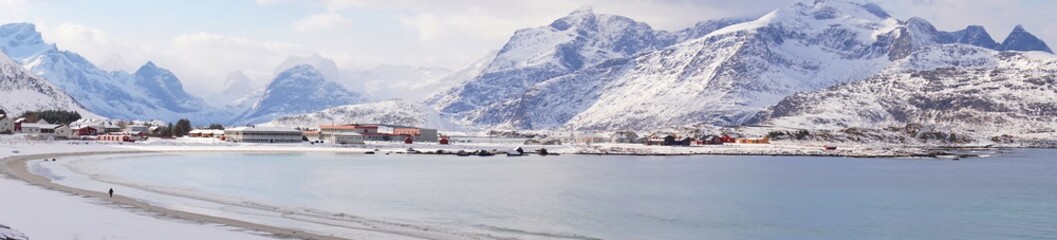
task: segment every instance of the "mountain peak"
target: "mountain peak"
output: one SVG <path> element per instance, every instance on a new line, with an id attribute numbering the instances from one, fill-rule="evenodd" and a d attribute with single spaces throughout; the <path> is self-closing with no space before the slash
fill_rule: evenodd
<path id="1" fill-rule="evenodd" d="M 147 61 L 141 68 L 141 69 L 145 68 L 150 69 L 154 69 L 158 68 L 155 63 L 154 63 L 151 61 Z"/>
<path id="2" fill-rule="evenodd" d="M 313 66 L 309 64 L 299 64 L 291 67 L 277 75 L 266 88 L 263 96 L 245 116 L 240 121 L 251 123 L 268 121 L 277 116 L 296 114 L 300 114 L 317 111 L 336 106 L 361 103 L 367 100 L 358 93 L 350 91 L 336 83 L 326 80 L 324 75 Z"/>
<path id="3" fill-rule="evenodd" d="M 168 71 L 158 66 L 154 63 L 152 61 L 148 61 L 133 73 L 134 75 L 139 74 L 151 73 L 154 74 L 159 74 L 172 75 Z"/>
<path id="4" fill-rule="evenodd" d="M 576 10 L 569 14 L 570 15 L 589 14 L 593 14 L 593 7 L 588 5 L 587 5 L 577 8 Z"/>
<path id="5" fill-rule="evenodd" d="M 230 73 L 226 76 L 224 84 L 222 88 L 221 93 L 226 95 L 233 96 L 243 96 L 252 92 L 257 88 L 252 81 L 244 74 L 242 70 L 238 70 Z"/>
<path id="6" fill-rule="evenodd" d="M 971 25 L 962 30 L 951 33 L 953 42 L 967 44 L 991 49 L 995 49 L 999 44 L 993 39 L 983 26 L 977 25 Z"/>
<path id="7" fill-rule="evenodd" d="M 844 15 L 862 19 L 869 17 L 875 17 L 879 19 L 887 19 L 891 17 L 886 11 L 879 6 L 868 1 L 852 0 L 816 0 L 812 6 L 808 6 L 813 10 L 813 14 L 816 19 L 832 19 Z M 806 5 L 799 4 L 795 6 L 804 6 Z"/>
<path id="8" fill-rule="evenodd" d="M 550 26 L 557 30 L 564 31 L 574 27 L 596 24 L 597 20 L 597 15 L 593 12 L 593 8 L 589 6 L 584 6 L 577 9 L 566 16 L 554 21 Z"/>
<path id="9" fill-rule="evenodd" d="M 183 89 L 183 85 L 177 76 L 170 71 L 160 67 L 149 61 L 132 74 L 135 76 L 135 82 L 150 98 L 155 100 L 162 105 L 177 112 L 192 112 L 207 106 L 203 106 L 204 102 L 200 99 L 188 93 Z"/>
<path id="10" fill-rule="evenodd" d="M 37 30 L 35 25 L 31 23 L 11 23 L 0 26 L 0 48 L 9 56 L 15 59 L 20 59 L 40 53 L 56 47 L 52 44 L 47 44 L 42 38 L 41 34 Z"/>
<path id="11" fill-rule="evenodd" d="M 310 65 L 314 70 L 319 72 L 325 78 L 329 80 L 335 81 L 339 79 L 340 75 L 335 62 L 330 59 L 314 53 L 306 56 L 291 56 L 284 60 L 275 70 L 275 75 L 278 75 L 290 69 L 300 65 Z"/>
<path id="12" fill-rule="evenodd" d="M 997 50 L 1004 51 L 1040 51 L 1050 53 L 1054 53 L 1047 45 L 1046 43 L 1029 32 L 1021 25 L 1018 24 L 1006 38 L 1003 43 L 998 46 Z"/>
<path id="13" fill-rule="evenodd" d="M 317 68 L 310 64 L 299 64 L 288 68 L 278 74 L 273 81 L 269 85 L 269 89 L 276 85 L 287 84 L 292 84 L 296 82 L 306 81 L 315 82 L 326 82 L 326 76 L 317 69 Z"/>

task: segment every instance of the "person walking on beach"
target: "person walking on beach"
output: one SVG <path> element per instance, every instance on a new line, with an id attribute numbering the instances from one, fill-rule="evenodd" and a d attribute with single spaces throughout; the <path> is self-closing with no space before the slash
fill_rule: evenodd
<path id="1" fill-rule="evenodd" d="M 114 191 L 111 187 L 109 190 L 109 195 L 111 199 L 113 196 Z"/>

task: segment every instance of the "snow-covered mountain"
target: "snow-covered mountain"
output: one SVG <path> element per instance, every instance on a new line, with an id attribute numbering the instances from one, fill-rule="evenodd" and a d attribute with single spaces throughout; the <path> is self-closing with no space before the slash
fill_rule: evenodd
<path id="1" fill-rule="evenodd" d="M 290 56 L 277 66 L 274 71 L 274 75 L 277 76 L 291 68 L 300 65 L 308 65 L 314 68 L 326 79 L 330 81 L 337 81 L 341 78 L 341 74 L 336 64 L 332 59 L 324 57 L 318 54 L 312 54 L 305 56 Z"/>
<path id="2" fill-rule="evenodd" d="M 786 98 L 769 110 L 760 114 L 752 123 L 807 129 L 838 129 L 850 127 L 868 128 L 901 127 L 907 124 L 919 124 L 987 138 L 1003 134 L 1026 134 L 1057 131 L 1057 56 L 1038 52 L 1002 52 L 966 45 L 943 45 L 931 47 L 915 53 L 879 74 L 868 79 L 813 92 L 797 94 Z"/>
<path id="3" fill-rule="evenodd" d="M 49 82 L 27 71 L 19 64 L 4 54 L 0 52 L 0 96 L 4 96 L 0 102 L 0 108 L 10 115 L 15 116 L 27 111 L 52 110 L 59 110 L 76 111 L 84 117 L 97 117 L 96 115 L 86 110 L 72 98 L 60 89 Z"/>
<path id="4" fill-rule="evenodd" d="M 620 17 L 607 17 L 579 10 L 547 27 L 518 31 L 482 75 L 433 99 L 430 103 L 442 112 L 453 114 L 457 119 L 480 126 L 525 129 L 654 129 L 695 124 L 739 125 L 793 93 L 814 91 L 836 85 L 865 79 L 918 51 L 940 45 L 962 44 L 998 49 L 1007 44 L 997 44 L 981 26 L 971 26 L 955 32 L 939 31 L 924 19 L 914 18 L 904 21 L 893 18 L 877 5 L 845 1 L 819 0 L 812 4 L 799 3 L 776 10 L 754 20 L 721 20 L 704 22 L 690 29 L 675 33 L 653 32 L 644 24 Z M 1009 39 L 1026 39 L 1017 42 L 1032 46 L 1030 34 L 1019 27 Z M 628 44 L 615 44 L 630 51 L 612 51 L 613 38 Z M 533 71 L 536 65 L 552 71 Z M 1018 50 L 1036 50 L 1041 48 L 1018 47 Z M 603 21 L 599 19 L 620 19 L 624 21 Z M 565 41 L 590 44 L 569 44 Z"/>
<path id="5" fill-rule="evenodd" d="M 464 84 L 440 93 L 430 101 L 435 107 L 443 112 L 463 114 L 479 108 L 499 103 L 522 94 L 527 89 L 545 80 L 580 70 L 613 58 L 622 58 L 657 49 L 671 43 L 672 34 L 654 30 L 648 25 L 622 16 L 595 14 L 591 8 L 585 7 L 579 9 L 547 26 L 518 30 L 482 71 L 480 75 Z"/>
<path id="6" fill-rule="evenodd" d="M 256 91 L 260 91 L 263 92 L 263 87 L 254 82 L 240 70 L 229 73 L 225 78 L 224 83 L 219 92 L 208 97 L 210 101 L 218 105 L 224 106 L 235 105 L 240 105 L 237 100 L 245 98 Z"/>
<path id="7" fill-rule="evenodd" d="M 375 123 L 432 128 L 449 131 L 465 130 L 465 128 L 447 121 L 446 117 L 421 103 L 404 100 L 389 100 L 385 101 L 342 106 L 331 108 L 315 113 L 282 117 L 260 125 L 265 126 L 300 127 L 316 128 L 320 125 L 356 123 Z"/>
<path id="8" fill-rule="evenodd" d="M 228 115 L 219 113 L 199 98 L 185 92 L 178 78 L 170 72 L 148 62 L 135 73 L 130 73 L 121 71 L 109 72 L 98 67 L 78 54 L 58 49 L 56 45 L 45 43 L 33 24 L 25 23 L 13 23 L 0 26 L 0 49 L 31 72 L 53 83 L 89 110 L 106 118 L 133 119 L 152 118 L 173 121 L 183 117 L 199 120 L 222 118 Z"/>
<path id="9" fill-rule="evenodd" d="M 899 21 L 890 17 L 876 6 L 851 3 L 819 1 L 816 5 L 798 4 L 778 10 L 750 22 L 724 21 L 730 26 L 717 25 L 697 32 L 698 37 L 665 48 L 662 40 L 639 48 L 634 54 L 596 56 L 591 64 L 559 76 L 542 76 L 538 83 L 518 85 L 517 77 L 495 76 L 500 83 L 489 82 L 483 77 L 470 82 L 465 89 L 474 89 L 475 84 L 489 84 L 506 89 L 506 95 L 482 92 L 485 96 L 472 96 L 460 102 L 469 102 L 473 99 L 497 97 L 496 101 L 461 112 L 449 105 L 439 109 L 461 115 L 466 120 L 480 125 L 517 128 L 540 129 L 563 127 L 587 129 L 637 128 L 644 129 L 695 123 L 736 124 L 792 93 L 823 88 L 835 84 L 865 78 L 886 66 L 890 60 L 889 51 L 896 41 L 894 31 L 901 26 Z M 556 22 L 590 22 L 594 15 L 578 11 Z M 628 32 L 640 35 L 638 39 L 669 35 L 640 30 Z M 516 35 L 507 46 L 518 45 L 521 40 Z M 650 29 L 641 23 L 637 29 Z M 576 21 L 568 19 L 589 19 Z"/>
<path id="10" fill-rule="evenodd" d="M 246 110 L 236 122 L 241 123 L 255 123 L 266 122 L 282 116 L 310 113 L 337 106 L 362 103 L 368 100 L 356 92 L 347 90 L 339 84 L 327 80 L 324 75 L 311 65 L 304 64 L 294 66 L 278 74 L 266 88 L 263 94 L 250 109 Z"/>
<path id="11" fill-rule="evenodd" d="M 1017 25 L 1001 45 L 998 46 L 996 50 L 1005 51 L 1039 51 L 1053 53 L 1053 51 L 1049 48 L 1047 44 L 1032 34 L 1025 30 L 1023 26 Z"/>
<path id="12" fill-rule="evenodd" d="M 171 72 L 157 66 L 152 62 L 148 62 L 133 73 L 135 85 L 140 87 L 148 98 L 154 100 L 159 106 L 163 106 L 175 112 L 192 112 L 200 110 L 203 107 L 204 103 L 200 98 L 193 96 L 183 90 L 183 86 L 179 79 Z"/>

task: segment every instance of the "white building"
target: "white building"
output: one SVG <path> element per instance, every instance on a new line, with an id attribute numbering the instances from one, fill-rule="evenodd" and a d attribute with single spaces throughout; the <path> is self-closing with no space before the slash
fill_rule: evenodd
<path id="1" fill-rule="evenodd" d="M 12 118 L 10 118 L 3 114 L 0 114 L 0 133 L 13 133 L 14 121 Z"/>
<path id="2" fill-rule="evenodd" d="M 55 139 L 68 139 L 72 138 L 73 134 L 73 129 L 68 126 L 61 126 L 54 129 L 54 135 Z"/>
<path id="3" fill-rule="evenodd" d="M 341 132 L 339 133 L 329 134 L 325 141 L 330 143 L 339 144 L 364 144 L 364 136 L 361 134 L 353 132 Z"/>
<path id="4" fill-rule="evenodd" d="M 69 134 L 72 132 L 69 127 L 45 123 L 47 122 L 42 120 L 37 123 L 25 123 L 21 125 L 22 133 L 26 134 L 29 139 L 44 140 L 69 139 Z"/>
<path id="5" fill-rule="evenodd" d="M 55 127 L 59 127 L 56 125 L 51 125 L 45 120 L 41 119 L 34 123 L 21 123 L 21 133 L 30 134 L 35 134 L 42 133 L 42 127 L 47 128 L 43 131 L 53 131 Z"/>
<path id="6" fill-rule="evenodd" d="M 207 138 L 220 138 L 224 136 L 225 130 L 209 129 L 196 129 L 189 132 L 188 136 L 192 137 Z"/>
<path id="7" fill-rule="evenodd" d="M 224 134 L 228 141 L 236 142 L 259 143 L 297 143 L 302 142 L 302 131 L 289 128 L 265 127 L 239 127 L 224 130 Z"/>

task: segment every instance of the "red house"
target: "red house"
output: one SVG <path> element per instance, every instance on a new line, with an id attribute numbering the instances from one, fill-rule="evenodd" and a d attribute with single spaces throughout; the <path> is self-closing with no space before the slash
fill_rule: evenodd
<path id="1" fill-rule="evenodd" d="M 723 143 L 735 143 L 736 141 L 736 139 L 728 135 L 723 135 L 720 137 L 720 141 Z"/>
<path id="2" fill-rule="evenodd" d="M 439 144 L 443 145 L 447 145 L 451 143 L 450 142 L 448 138 L 449 137 L 442 137 L 439 142 Z"/>
<path id="3" fill-rule="evenodd" d="M 24 121 L 25 123 L 25 118 L 19 118 L 15 120 L 13 126 L 13 132 L 21 132 L 22 130 L 22 125 Z"/>
<path id="4" fill-rule="evenodd" d="M 77 127 L 75 135 L 79 135 L 82 136 L 91 135 L 95 135 L 98 133 L 98 129 L 94 127 L 90 126 L 82 126 L 78 128 Z"/>
<path id="5" fill-rule="evenodd" d="M 404 140 L 404 143 L 407 144 L 411 144 L 413 143 L 413 139 L 409 136 L 406 136 Z"/>

